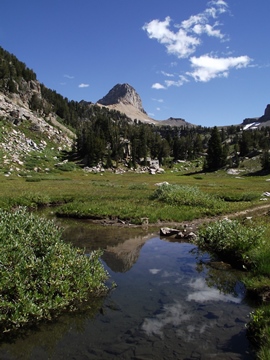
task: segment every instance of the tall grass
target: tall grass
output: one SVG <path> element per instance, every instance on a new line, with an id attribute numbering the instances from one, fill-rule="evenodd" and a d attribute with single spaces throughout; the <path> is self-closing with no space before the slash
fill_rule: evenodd
<path id="1" fill-rule="evenodd" d="M 195 186 L 181 185 L 167 185 L 165 184 L 158 187 L 155 191 L 151 197 L 151 199 L 156 199 L 162 202 L 179 207 L 181 206 L 200 207 L 202 215 L 208 215 L 221 213 L 224 209 L 225 205 L 223 201 L 210 194 L 205 193 Z"/>

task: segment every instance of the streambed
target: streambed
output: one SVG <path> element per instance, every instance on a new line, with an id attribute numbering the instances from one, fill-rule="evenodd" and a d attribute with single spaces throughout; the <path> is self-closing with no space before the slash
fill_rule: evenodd
<path id="1" fill-rule="evenodd" d="M 245 325 L 248 321 L 248 316 L 252 309 L 244 299 L 245 290 L 241 282 L 241 272 L 221 267 L 206 253 L 201 253 L 193 244 L 173 242 L 159 237 L 157 230 L 136 229 L 107 227 L 97 227 L 85 222 L 66 221 L 65 240 L 84 248 L 89 252 L 97 248 L 104 248 L 102 260 L 110 275 L 110 281 L 116 282 L 117 286 L 104 301 L 99 303 L 91 310 L 77 314 L 64 315 L 53 323 L 40 325 L 37 329 L 29 331 L 24 337 L 14 339 L 13 343 L 2 343 L 0 349 L 0 359 L 6 360 L 85 359 L 184 359 L 255 359 L 245 335 Z"/>

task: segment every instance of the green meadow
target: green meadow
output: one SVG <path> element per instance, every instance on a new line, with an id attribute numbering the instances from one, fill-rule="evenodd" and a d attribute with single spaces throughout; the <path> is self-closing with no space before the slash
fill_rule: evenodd
<path id="1" fill-rule="evenodd" d="M 59 171 L 46 174 L 42 173 L 30 173 L 26 176 L 19 176 L 13 173 L 8 177 L 4 176 L 0 177 L 1 192 L 0 197 L 0 208 L 8 209 L 19 205 L 33 208 L 45 205 L 58 205 L 52 209 L 59 216 L 117 219 L 135 224 L 141 224 L 141 218 L 148 217 L 149 223 L 166 222 L 179 222 L 219 215 L 224 215 L 238 211 L 267 204 L 260 200 L 263 193 L 268 190 L 268 176 L 237 176 L 227 175 L 223 170 L 215 173 L 196 173 L 196 168 L 191 166 L 188 172 L 179 171 L 177 167 L 167 170 L 164 174 L 154 175 L 129 172 L 118 174 L 107 172 L 95 174 L 87 173 L 79 169 L 71 171 Z M 170 186 L 162 186 L 158 184 L 167 182 Z"/>

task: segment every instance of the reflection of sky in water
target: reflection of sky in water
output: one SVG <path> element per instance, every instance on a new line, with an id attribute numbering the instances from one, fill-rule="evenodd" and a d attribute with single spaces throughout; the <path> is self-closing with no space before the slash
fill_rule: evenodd
<path id="1" fill-rule="evenodd" d="M 162 313 L 157 315 L 155 318 L 145 319 L 141 328 L 149 335 L 155 334 L 156 335 L 163 336 L 163 328 L 167 325 L 175 326 L 176 327 L 185 322 L 190 320 L 193 315 L 186 313 L 183 307 L 178 301 L 173 304 L 169 304 L 165 305 Z"/>
<path id="2" fill-rule="evenodd" d="M 208 302 L 217 303 L 223 302 L 228 303 L 240 304 L 242 300 L 242 296 L 234 296 L 231 294 L 224 294 L 219 290 L 208 286 L 205 279 L 201 277 L 190 279 L 186 284 L 187 292 L 182 301 L 176 300 L 172 303 L 164 305 L 161 312 L 154 317 L 144 319 L 142 326 L 142 330 L 149 336 L 156 335 L 163 338 L 165 333 L 165 328 L 169 326 L 172 327 L 177 328 L 176 332 L 178 336 L 188 342 L 192 341 L 193 337 L 192 334 L 196 332 L 202 334 L 208 329 L 216 325 L 218 316 L 213 319 L 207 321 L 205 318 L 203 323 L 196 323 L 196 316 L 193 308 L 189 304 L 193 302 L 200 304 L 204 304 Z M 159 274 L 161 279 L 167 278 L 171 278 L 171 282 L 175 284 L 180 283 L 183 279 L 178 272 L 170 272 L 160 269 L 153 269 L 148 270 L 153 275 Z M 191 325 L 192 319 L 194 323 Z"/>
<path id="3" fill-rule="evenodd" d="M 104 260 L 110 260 L 107 265 L 112 279 L 118 285 L 103 302 L 102 313 L 98 313 L 94 319 L 81 314 L 68 315 L 57 322 L 43 326 L 42 330 L 13 344 L 6 344 L 0 348 L 0 358 L 3 354 L 1 350 L 11 354 L 6 356 L 5 360 L 68 359 L 100 359 L 104 360 L 125 359 L 207 359 L 212 358 L 221 359 L 239 359 L 246 360 L 252 357 L 246 357 L 248 346 L 244 331 L 244 325 L 250 309 L 247 305 L 241 302 L 241 296 L 235 297 L 231 294 L 235 291 L 228 284 L 231 280 L 224 271 L 217 272 L 203 266 L 197 267 L 197 259 L 193 244 L 169 242 L 155 237 L 142 241 L 132 237 L 132 241 L 120 242 L 116 247 L 111 246 L 110 251 L 117 255 Z M 118 271 L 121 266 L 116 266 L 117 271 L 112 270 L 109 265 L 117 265 L 116 261 L 128 265 L 123 273 Z M 209 255 L 200 255 L 199 261 L 204 264 L 209 262 Z M 130 246 L 131 256 L 125 250 Z"/>
<path id="4" fill-rule="evenodd" d="M 161 270 L 162 269 L 149 269 L 149 272 L 154 275 L 159 273 Z"/>
<path id="5" fill-rule="evenodd" d="M 197 302 L 215 301 L 232 302 L 237 303 L 241 303 L 242 299 L 238 296 L 239 297 L 236 297 L 230 294 L 224 294 L 217 289 L 215 288 L 209 288 L 207 284 L 206 283 L 205 279 L 201 278 L 196 278 L 198 279 L 192 280 L 188 283 L 189 287 L 195 291 L 191 293 L 187 296 L 187 301 L 191 301 L 193 300 Z"/>

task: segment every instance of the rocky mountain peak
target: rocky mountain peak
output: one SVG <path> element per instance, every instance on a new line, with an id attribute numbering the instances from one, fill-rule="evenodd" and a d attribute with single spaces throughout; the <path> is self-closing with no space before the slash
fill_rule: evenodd
<path id="1" fill-rule="evenodd" d="M 270 104 L 268 104 L 265 109 L 264 116 L 268 121 L 270 118 Z"/>
<path id="2" fill-rule="evenodd" d="M 141 98 L 132 86 L 126 83 L 122 84 L 118 84 L 113 87 L 103 98 L 97 101 L 99 104 L 107 106 L 121 103 L 125 105 L 131 105 L 143 113 L 146 114 L 145 110 L 143 108 Z"/>

